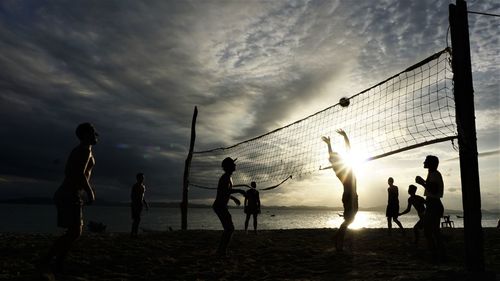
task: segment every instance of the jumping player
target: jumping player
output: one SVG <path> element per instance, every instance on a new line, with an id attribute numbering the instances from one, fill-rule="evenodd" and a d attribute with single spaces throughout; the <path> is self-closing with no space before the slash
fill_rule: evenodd
<path id="1" fill-rule="evenodd" d="M 344 220 L 334 237 L 336 249 L 340 251 L 343 250 L 344 237 L 348 227 L 353 221 L 358 210 L 358 197 L 356 189 L 356 178 L 351 166 L 350 168 L 338 153 L 333 151 L 331 145 L 330 137 L 323 136 L 322 139 L 328 146 L 329 158 L 333 170 L 338 178 L 342 183 L 344 189 L 342 199 L 344 210 L 343 216 Z M 342 136 L 343 136 L 346 149 L 350 152 L 350 142 L 345 132 L 341 129 L 335 131 Z"/>

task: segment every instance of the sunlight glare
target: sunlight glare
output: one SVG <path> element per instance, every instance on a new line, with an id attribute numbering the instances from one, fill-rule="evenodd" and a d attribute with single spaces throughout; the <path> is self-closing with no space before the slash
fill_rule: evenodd
<path id="1" fill-rule="evenodd" d="M 366 227 L 370 224 L 370 219 L 368 215 L 366 213 L 362 212 L 358 212 L 355 217 L 355 219 L 351 225 L 348 227 L 351 229 L 360 229 Z"/>
<path id="2" fill-rule="evenodd" d="M 364 228 L 373 227 L 373 221 L 376 221 L 372 218 L 370 218 L 370 213 L 361 211 L 356 214 L 355 219 L 349 227 L 349 229 L 357 230 L 358 229 Z M 328 221 L 327 219 L 327 226 L 330 227 L 334 228 L 338 228 L 344 220 L 343 217 L 339 216 L 343 213 L 341 212 L 337 212 L 336 214 L 332 214 L 332 215 Z"/>
<path id="3" fill-rule="evenodd" d="M 363 154 L 353 150 L 352 150 L 348 153 L 344 153 L 340 152 L 344 161 L 347 166 L 352 168 L 355 172 L 355 173 L 359 173 L 363 165 L 367 160 L 367 157 L 363 155 Z"/>

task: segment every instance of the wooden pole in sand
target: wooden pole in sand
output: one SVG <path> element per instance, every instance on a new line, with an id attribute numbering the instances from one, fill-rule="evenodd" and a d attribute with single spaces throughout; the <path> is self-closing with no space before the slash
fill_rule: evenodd
<path id="1" fill-rule="evenodd" d="M 462 186 L 462 196 L 464 216 L 464 225 L 465 259 L 466 267 L 469 272 L 484 272 L 483 239 L 483 232 L 481 224 L 481 204 L 476 133 L 473 82 L 472 78 L 468 24 L 467 6 L 465 0 L 457 0 L 456 5 L 452 4 L 449 5 L 449 18 L 452 46 L 452 63 L 454 87 L 454 94 L 456 106 L 456 119 L 458 131 L 458 136 L 461 182 Z"/>
<path id="2" fill-rule="evenodd" d="M 193 151 L 195 142 L 196 135 L 195 128 L 198 111 L 196 106 L 195 106 L 193 115 L 192 120 L 191 132 L 190 145 L 188 155 L 185 161 L 185 165 L 183 181 L 183 187 L 181 207 L 181 230 L 187 230 L 187 220 L 188 202 L 188 198 L 189 180 L 188 180 Z"/>

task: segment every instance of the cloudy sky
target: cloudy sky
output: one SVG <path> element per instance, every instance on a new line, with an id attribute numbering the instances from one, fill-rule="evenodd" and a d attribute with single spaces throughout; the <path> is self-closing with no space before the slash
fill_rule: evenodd
<path id="1" fill-rule="evenodd" d="M 184 163 L 188 151 L 191 118 L 194 106 L 199 108 L 196 150 L 226 146 L 248 139 L 290 123 L 338 102 L 339 97 L 352 95 L 447 47 L 448 1 L 423 0 L 419 1 L 200 1 L 29 1 L 5 0 L 0 3 L 0 143 L 3 151 L 0 163 L 0 199 L 30 196 L 50 197 L 61 182 L 66 158 L 77 142 L 73 129 L 81 122 L 92 122 L 100 134 L 100 142 L 94 149 L 97 162 L 92 180 L 99 199 L 126 201 L 138 170 L 146 173 L 149 199 L 153 201 L 180 201 Z M 499 128 L 500 18 L 469 14 L 469 22 L 476 108 L 478 145 L 481 155 L 479 163 L 483 209 L 500 208 L 500 132 Z M 400 187 L 400 201 L 406 202 L 406 188 L 417 174 L 425 177 L 427 171 L 421 166 L 426 154 L 432 153 L 440 157 L 446 188 L 444 202 L 447 208 L 462 209 L 458 154 L 450 142 L 429 146 L 366 163 L 358 168 L 360 205 L 366 207 L 386 205 L 386 177 L 393 176 Z M 261 195 L 267 205 L 311 205 L 340 206 L 341 186 L 332 173 L 325 171 L 306 181 L 297 181 Z M 500 4 L 491 1 L 469 1 L 469 10 L 500 14 Z M 215 194 L 211 191 L 190 189 L 190 198 L 195 202 L 210 202 Z"/>

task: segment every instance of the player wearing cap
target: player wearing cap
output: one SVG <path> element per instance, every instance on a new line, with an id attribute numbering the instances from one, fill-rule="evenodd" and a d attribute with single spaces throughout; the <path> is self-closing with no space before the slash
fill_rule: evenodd
<path id="1" fill-rule="evenodd" d="M 220 178 L 218 184 L 216 198 L 212 207 L 220 220 L 224 229 L 217 252 L 218 256 L 227 256 L 227 249 L 234 231 L 234 226 L 231 215 L 228 209 L 228 203 L 231 198 L 238 206 L 241 202 L 230 194 L 236 193 L 245 194 L 244 190 L 234 189 L 231 177 L 232 174 L 236 169 L 235 159 L 228 157 L 223 160 L 221 165 L 225 173 Z"/>

